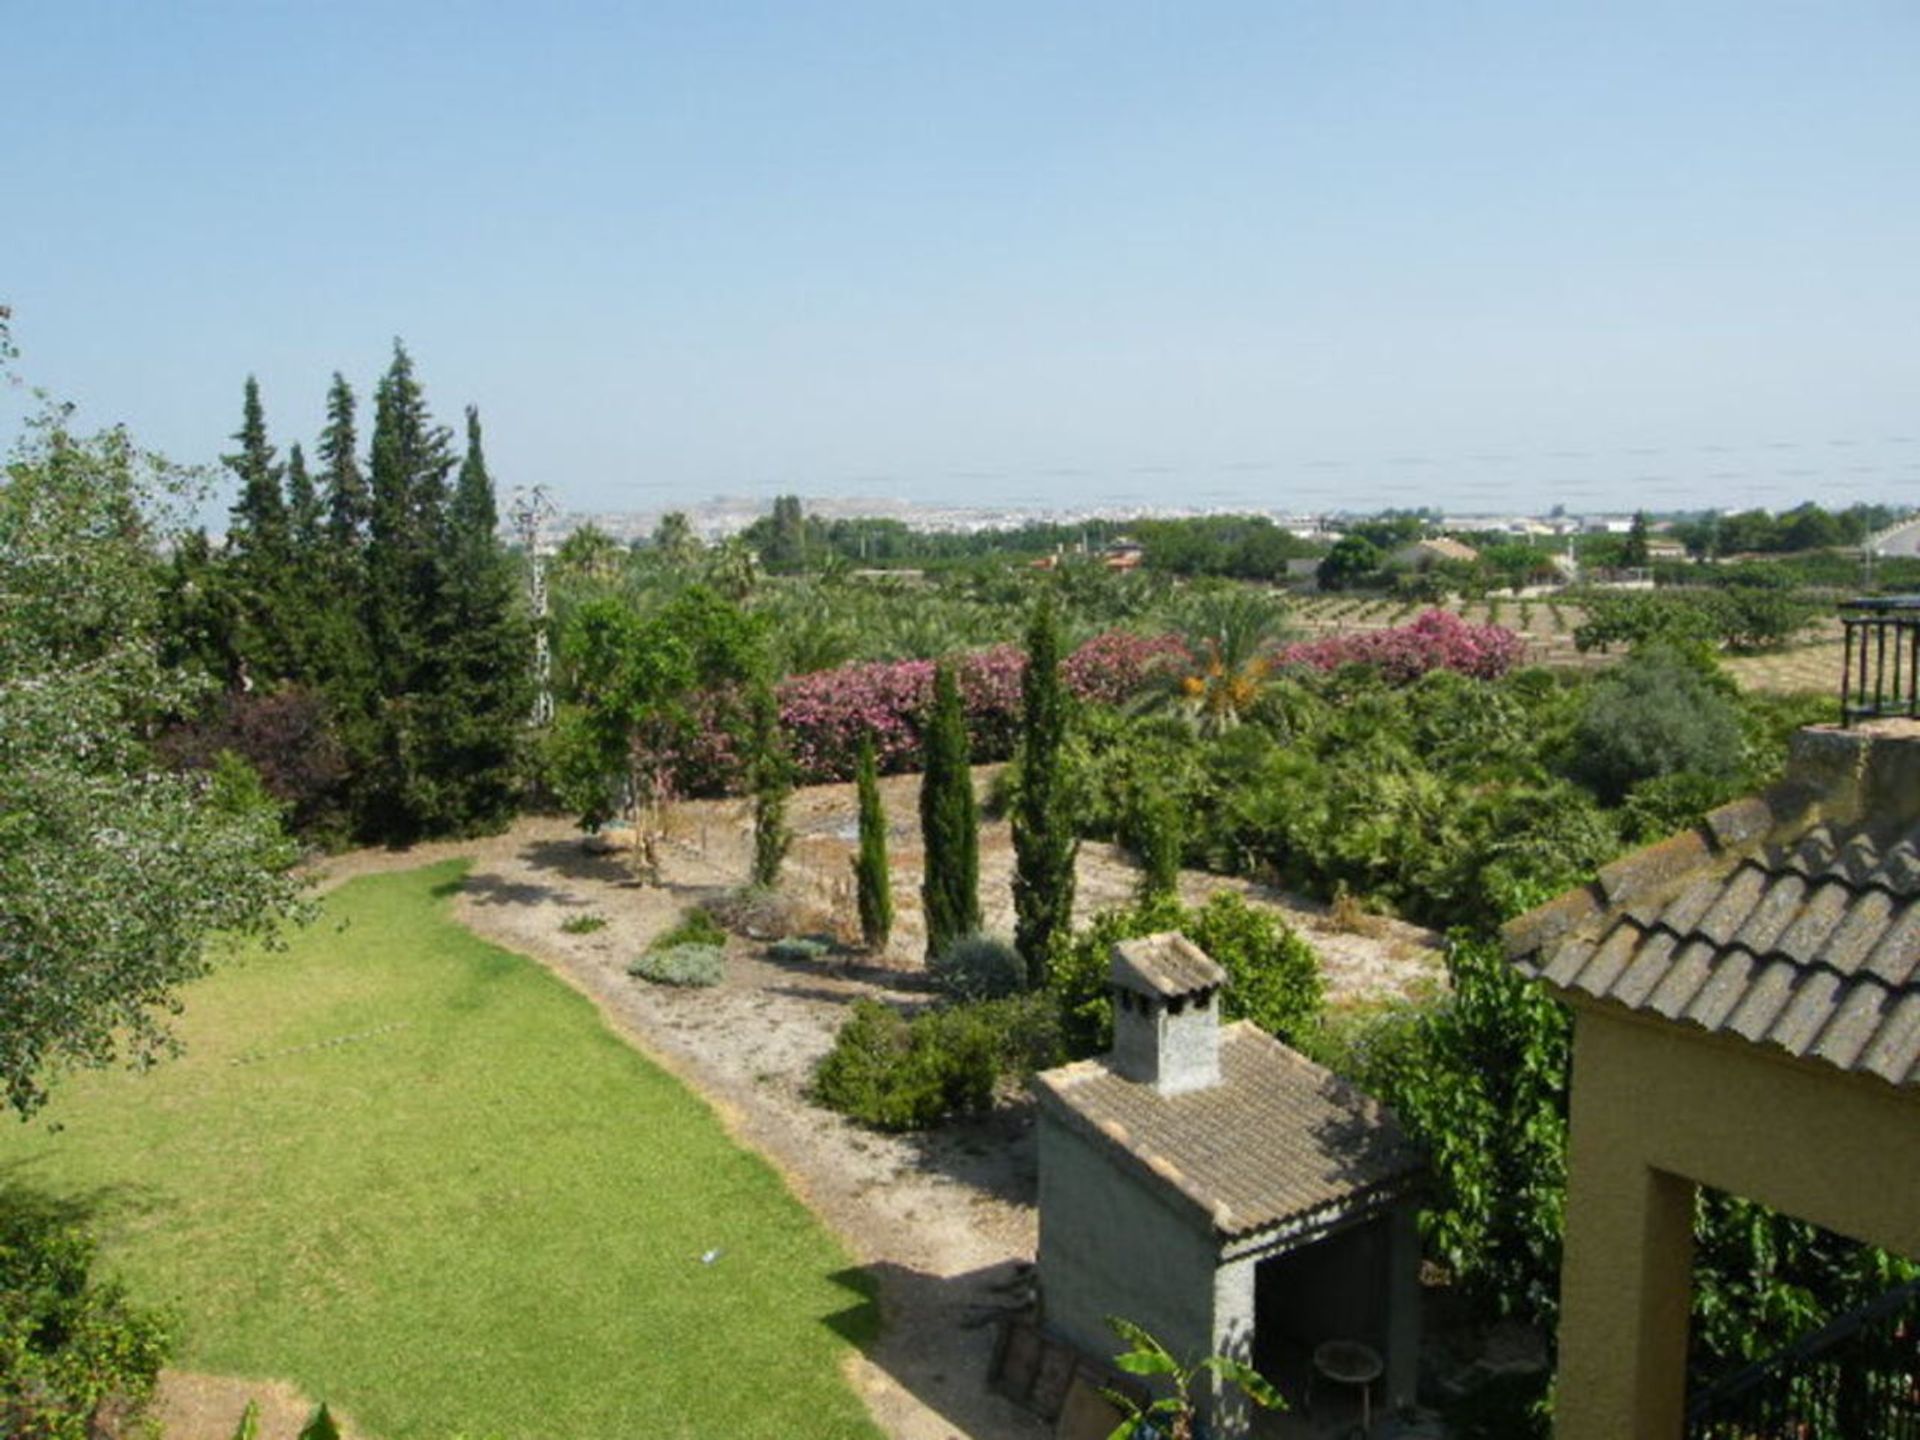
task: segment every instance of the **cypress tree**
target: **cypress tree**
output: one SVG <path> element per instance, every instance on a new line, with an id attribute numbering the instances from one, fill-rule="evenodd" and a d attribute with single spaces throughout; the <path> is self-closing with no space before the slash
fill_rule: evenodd
<path id="1" fill-rule="evenodd" d="M 1142 903 L 1178 898 L 1179 871 L 1183 845 L 1182 818 L 1172 798 L 1164 788 L 1153 780 L 1145 780 L 1135 794 L 1131 820 L 1132 846 L 1143 867 L 1137 890 L 1137 898 Z"/>
<path id="2" fill-rule="evenodd" d="M 956 676 L 950 664 L 936 666 L 932 707 L 926 732 L 926 758 L 920 793 L 920 814 L 924 853 L 922 891 L 928 959 L 943 953 L 952 942 L 981 928 L 978 894 L 978 831 L 967 734 Z"/>
<path id="3" fill-rule="evenodd" d="M 887 822 L 878 786 L 876 761 L 871 733 L 862 737 L 857 764 L 859 842 L 854 864 L 858 909 L 864 943 L 870 952 L 884 951 L 891 935 L 893 909 L 887 840 Z"/>
<path id="4" fill-rule="evenodd" d="M 458 475 L 451 508 L 450 521 L 457 543 L 491 549 L 497 534 L 498 518 L 493 485 L 484 458 L 481 429 L 477 407 L 469 405 L 465 411 L 467 445 Z"/>
<path id="5" fill-rule="evenodd" d="M 792 770 L 781 732 L 777 698 L 771 685 L 763 676 L 754 683 L 749 700 L 749 767 L 753 801 L 754 830 L 753 885 L 770 888 L 777 883 L 780 869 L 793 838 L 786 821 L 787 802 L 792 788 Z"/>
<path id="6" fill-rule="evenodd" d="M 1078 846 L 1069 781 L 1063 769 L 1070 701 L 1060 673 L 1061 643 L 1051 595 L 1043 595 L 1035 608 L 1027 636 L 1027 663 L 1022 682 L 1022 727 L 1018 750 L 1018 785 L 1013 798 L 1011 828 L 1016 858 L 1013 889 L 1016 917 L 1015 944 L 1027 964 L 1029 982 L 1036 988 L 1044 984 L 1052 948 L 1070 933 Z"/>

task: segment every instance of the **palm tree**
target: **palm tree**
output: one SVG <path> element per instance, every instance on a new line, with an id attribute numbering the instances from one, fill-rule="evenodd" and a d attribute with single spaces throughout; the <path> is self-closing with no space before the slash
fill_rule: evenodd
<path id="1" fill-rule="evenodd" d="M 744 602 L 752 593 L 759 579 L 761 569 L 759 557 L 745 539 L 737 535 L 728 538 L 707 552 L 709 583 L 736 603 Z"/>
<path id="2" fill-rule="evenodd" d="M 1273 665 L 1273 643 L 1281 636 L 1283 608 L 1269 596 L 1245 587 L 1198 592 L 1183 607 L 1178 628 L 1192 656 L 1191 666 L 1170 676 L 1170 692 L 1159 697 L 1162 704 L 1185 716 L 1200 735 L 1214 737 L 1238 726 L 1257 702 Z"/>

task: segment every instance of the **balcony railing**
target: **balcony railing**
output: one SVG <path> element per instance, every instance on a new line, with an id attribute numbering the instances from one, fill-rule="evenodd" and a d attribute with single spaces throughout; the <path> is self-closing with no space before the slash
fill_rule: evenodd
<path id="1" fill-rule="evenodd" d="M 1845 662 L 1841 694 L 1842 724 L 1850 727 L 1859 721 L 1891 717 L 1920 718 L 1920 595 L 1846 601 L 1840 605 L 1845 637 Z"/>
<path id="2" fill-rule="evenodd" d="M 1895 1289 L 1767 1359 L 1730 1375 L 1691 1397 L 1686 1418 L 1686 1440 L 1920 1440 L 1920 1280 Z"/>

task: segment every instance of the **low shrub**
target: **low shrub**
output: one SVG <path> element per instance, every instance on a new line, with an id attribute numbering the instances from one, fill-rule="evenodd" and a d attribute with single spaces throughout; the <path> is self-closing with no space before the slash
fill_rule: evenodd
<path id="1" fill-rule="evenodd" d="M 135 1306 L 117 1281 L 102 1281 L 92 1274 L 97 1244 L 60 1206 L 17 1190 L 0 1191 L 0 1434 L 47 1440 L 89 1440 L 97 1434 L 136 1433 L 171 1345 L 168 1325 L 159 1315 Z"/>
<path id="2" fill-rule="evenodd" d="M 685 910 L 679 923 L 656 939 L 649 948 L 654 951 L 688 945 L 722 948 L 728 939 L 727 931 L 713 915 L 704 909 L 696 907 Z"/>
<path id="3" fill-rule="evenodd" d="M 957 1004 L 928 1011 L 910 1019 L 875 1001 L 859 1001 L 814 1075 L 813 1096 L 820 1103 L 878 1130 L 903 1131 L 926 1129 L 951 1115 L 986 1111 L 1004 1086 L 1020 1081 L 1061 1058 L 1058 1011 L 1046 995 L 1023 995 L 1004 999 Z"/>
<path id="4" fill-rule="evenodd" d="M 630 975 L 657 983 L 685 987 L 710 987 L 718 984 L 724 975 L 724 952 L 718 944 L 681 943 L 649 950 L 628 966 Z"/>
<path id="5" fill-rule="evenodd" d="M 958 938 L 931 961 L 929 967 L 932 977 L 942 992 L 953 999 L 971 1001 L 999 999 L 1022 992 L 1029 981 L 1026 962 L 1014 947 L 1002 940 L 982 933 L 973 933 Z"/>
<path id="6" fill-rule="evenodd" d="M 581 935 L 593 933 L 605 928 L 608 922 L 605 916 L 592 913 L 584 913 L 570 916 L 563 920 L 559 927 L 564 934 Z"/>
<path id="7" fill-rule="evenodd" d="M 747 884 L 706 902 L 703 912 L 720 927 L 758 939 L 773 939 L 804 926 L 797 923 L 798 910 L 793 901 L 776 890 Z"/>
<path id="8" fill-rule="evenodd" d="M 782 938 L 768 947 L 767 954 L 773 960 L 785 963 L 809 963 L 818 961 L 832 953 L 836 948 L 833 942 L 822 937 L 803 936 Z"/>

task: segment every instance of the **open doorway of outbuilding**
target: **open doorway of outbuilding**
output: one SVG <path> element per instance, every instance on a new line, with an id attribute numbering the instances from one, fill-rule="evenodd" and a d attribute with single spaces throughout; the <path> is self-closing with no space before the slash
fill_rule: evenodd
<path id="1" fill-rule="evenodd" d="M 1329 1342 L 1354 1342 L 1382 1358 L 1388 1351 L 1392 1241 L 1389 1218 L 1378 1215 L 1303 1246 L 1259 1261 L 1255 1274 L 1255 1327 L 1253 1351 L 1254 1366 L 1275 1384 L 1288 1401 L 1288 1412 L 1258 1425 L 1257 1434 L 1290 1437 L 1344 1436 L 1359 1425 L 1367 1408 L 1376 1420 L 1384 1413 L 1384 1386 L 1378 1377 L 1371 1383 L 1371 1406 L 1363 1407 L 1359 1386 L 1335 1382 L 1314 1368 L 1315 1350 Z"/>

